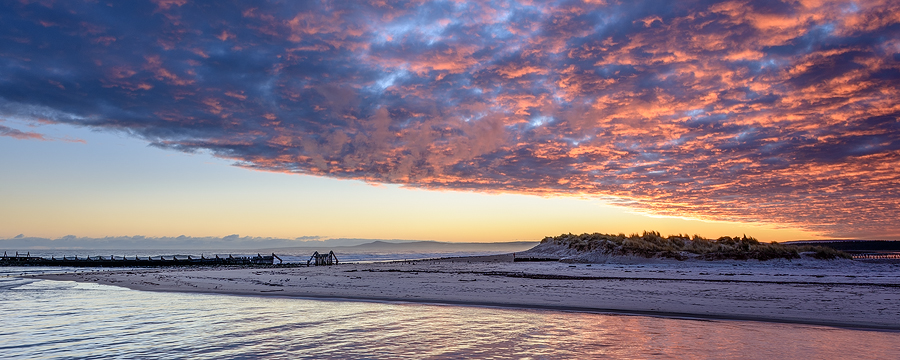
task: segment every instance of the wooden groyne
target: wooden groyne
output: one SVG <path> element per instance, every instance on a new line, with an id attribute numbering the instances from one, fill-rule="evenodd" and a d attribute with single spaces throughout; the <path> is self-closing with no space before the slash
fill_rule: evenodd
<path id="1" fill-rule="evenodd" d="M 97 256 L 80 257 L 76 256 L 59 258 L 53 257 L 48 258 L 29 256 L 31 254 L 10 256 L 4 253 L 0 260 L 0 266 L 55 266 L 78 267 L 152 267 L 175 266 L 206 266 L 229 265 L 273 265 L 276 259 L 281 263 L 281 259 L 275 254 L 265 256 L 261 255 L 246 257 L 235 257 L 230 255 L 226 257 L 206 257 L 202 255 L 198 258 L 189 255 L 181 258 L 174 256 L 133 257 Z"/>

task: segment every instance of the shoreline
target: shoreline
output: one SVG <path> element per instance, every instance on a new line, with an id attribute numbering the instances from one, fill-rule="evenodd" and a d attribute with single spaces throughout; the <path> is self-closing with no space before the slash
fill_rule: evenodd
<path id="1" fill-rule="evenodd" d="M 615 264 L 581 264 L 513 262 L 500 257 L 437 259 L 311 267 L 260 268 L 205 268 L 139 269 L 80 273 L 32 275 L 28 278 L 97 283 L 144 291 L 205 293 L 245 296 L 262 296 L 337 301 L 363 301 L 564 311 L 704 320 L 727 320 L 801 324 L 865 330 L 900 331 L 900 277 L 895 266 L 847 263 L 776 264 L 772 263 L 672 263 L 631 265 Z"/>
<path id="2" fill-rule="evenodd" d="M 312 295 L 285 295 L 270 291 L 257 293 L 186 291 L 142 289 L 131 289 L 137 291 L 170 292 L 249 297 L 267 297 L 323 301 L 348 302 L 367 302 L 393 304 L 407 304 L 441 306 L 464 306 L 505 309 L 571 312 L 623 316 L 641 316 L 700 321 L 740 321 L 818 326 L 822 326 L 862 331 L 900 332 L 900 326 L 887 326 L 816 321 L 812 320 L 799 320 L 746 316 L 713 315 L 671 312 L 609 309 L 586 307 L 559 306 L 532 304 L 524 305 L 465 301 L 431 300 L 424 299 L 414 300 L 403 298 L 347 297 L 316 296 Z M 109 285 L 122 287 L 121 285 Z"/>

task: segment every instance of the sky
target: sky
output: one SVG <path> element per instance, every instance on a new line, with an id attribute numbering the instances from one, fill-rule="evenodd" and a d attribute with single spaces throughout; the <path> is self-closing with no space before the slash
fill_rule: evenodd
<path id="1" fill-rule="evenodd" d="M 346 238 L 494 241 L 534 240 L 567 232 L 635 233 L 645 230 L 718 236 L 747 234 L 765 240 L 832 238 L 900 239 L 900 85 L 900 5 L 892 1 L 435 1 L 361 2 L 321 1 L 0 1 L 0 238 L 81 236 L 243 236 L 299 239 Z"/>

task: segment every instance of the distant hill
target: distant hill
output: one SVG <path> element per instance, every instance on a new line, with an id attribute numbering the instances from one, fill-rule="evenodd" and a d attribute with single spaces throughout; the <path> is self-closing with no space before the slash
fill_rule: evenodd
<path id="1" fill-rule="evenodd" d="M 838 250 L 852 252 L 875 251 L 881 251 L 900 252 L 900 241 L 894 240 L 803 240 L 801 241 L 796 241 L 782 242 L 781 244 L 787 245 L 800 246 L 808 245 L 828 247 Z"/>
<path id="2" fill-rule="evenodd" d="M 421 241 L 401 242 L 372 241 L 373 242 L 350 246 L 334 246 L 322 245 L 281 248 L 278 250 L 293 250 L 297 251 L 306 249 L 313 250 L 338 250 L 348 252 L 425 252 L 483 252 L 487 251 L 508 252 L 515 252 L 524 251 L 536 246 L 540 242 L 530 241 L 486 243 L 458 242 Z"/>
<path id="3" fill-rule="evenodd" d="M 436 252 L 430 250 L 440 250 L 439 252 L 492 251 L 504 251 L 508 252 L 523 251 L 538 244 L 538 242 L 464 243 L 414 240 L 337 238 L 333 239 L 321 239 L 315 237 L 291 239 L 254 237 L 233 235 L 222 237 L 192 237 L 186 236 L 168 237 L 120 236 L 115 237 L 93 238 L 69 236 L 53 239 L 20 235 L 10 239 L 0 239 L 0 250 L 12 251 L 78 249 L 92 250 L 103 249 L 132 250 L 138 249 L 153 250 L 247 250 L 268 252 L 274 249 L 304 250 L 331 250 L 413 252 Z"/>

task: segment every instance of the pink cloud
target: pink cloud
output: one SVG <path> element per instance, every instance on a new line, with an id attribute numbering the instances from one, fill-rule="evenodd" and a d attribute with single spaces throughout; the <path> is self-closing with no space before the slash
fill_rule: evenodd
<path id="1" fill-rule="evenodd" d="M 257 2 L 245 8 L 202 7 L 186 1 L 158 2 L 140 34 L 93 15 L 92 4 L 68 4 L 53 19 L 12 11 L 5 19 L 31 31 L 2 38 L 10 51 L 2 57 L 10 74 L 0 80 L 0 96 L 7 101 L 39 105 L 78 115 L 50 120 L 131 131 L 159 146 L 186 151 L 205 149 L 250 168 L 401 184 L 412 187 L 618 199 L 639 211 L 714 220 L 761 222 L 798 227 L 837 237 L 876 234 L 900 238 L 900 225 L 891 217 L 900 207 L 896 169 L 900 158 L 900 95 L 899 6 L 889 1 L 806 1 L 787 3 L 745 0 L 712 2 L 561 2 L 461 1 L 450 4 L 422 2 L 297 3 Z M 74 42 L 68 61 L 60 65 L 33 37 L 62 50 Z"/>
<path id="2" fill-rule="evenodd" d="M 12 128 L 0 125 L 0 136 L 6 136 L 21 140 L 38 140 L 45 141 L 49 140 L 41 134 L 33 132 L 25 132 Z"/>

